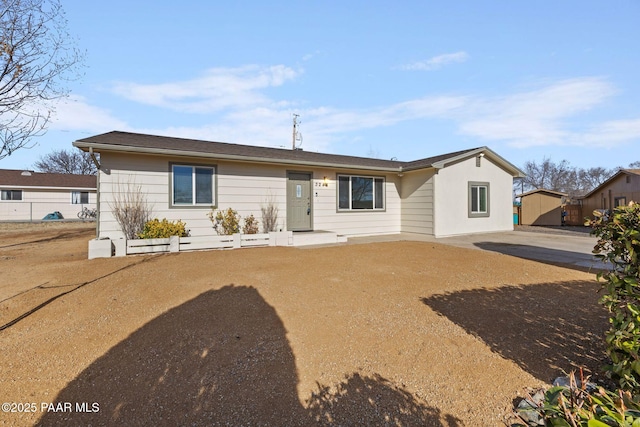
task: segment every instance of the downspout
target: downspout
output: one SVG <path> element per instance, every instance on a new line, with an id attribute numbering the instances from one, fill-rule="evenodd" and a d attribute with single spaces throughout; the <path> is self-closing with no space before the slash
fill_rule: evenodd
<path id="1" fill-rule="evenodd" d="M 98 170 L 102 169 L 101 168 L 101 166 L 98 161 L 93 150 L 93 147 L 89 147 L 89 153 L 91 157 L 93 162 Z"/>
<path id="2" fill-rule="evenodd" d="M 97 169 L 96 184 L 96 239 L 98 239 L 100 234 L 100 180 L 101 166 L 97 159 L 93 150 L 93 147 L 89 147 L 89 153 Z"/>
<path id="3" fill-rule="evenodd" d="M 399 166 L 397 174 L 398 178 L 397 183 L 398 192 L 400 199 L 400 232 L 402 233 L 405 228 L 403 211 L 406 209 L 402 191 L 402 178 L 404 175 L 402 166 Z M 386 208 L 386 201 L 385 206 Z"/>

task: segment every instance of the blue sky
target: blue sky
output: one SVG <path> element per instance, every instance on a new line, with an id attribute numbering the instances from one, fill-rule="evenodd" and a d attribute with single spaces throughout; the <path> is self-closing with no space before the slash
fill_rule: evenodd
<path id="1" fill-rule="evenodd" d="M 0 161 L 0 169 L 28 168 L 42 155 L 55 149 L 70 148 L 74 140 L 113 130 L 118 130 L 284 148 L 291 147 L 292 114 L 299 114 L 303 150 L 409 160 L 486 145 L 516 165 L 546 157 L 556 161 L 565 159 L 576 167 L 616 167 L 640 160 L 640 24 L 640 2 L 633 0 L 611 2 L 593 1 L 298 1 L 109 1 L 61 0 L 72 32 L 87 55 L 83 78 L 71 83 L 71 97 L 57 105 L 55 121 L 33 149 L 18 151 Z"/>

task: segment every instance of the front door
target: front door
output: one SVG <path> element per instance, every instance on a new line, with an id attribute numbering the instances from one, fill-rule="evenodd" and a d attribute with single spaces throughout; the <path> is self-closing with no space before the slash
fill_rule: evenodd
<path id="1" fill-rule="evenodd" d="M 287 230 L 292 231 L 308 231 L 312 230 L 311 183 L 311 173 L 288 172 L 287 177 Z"/>

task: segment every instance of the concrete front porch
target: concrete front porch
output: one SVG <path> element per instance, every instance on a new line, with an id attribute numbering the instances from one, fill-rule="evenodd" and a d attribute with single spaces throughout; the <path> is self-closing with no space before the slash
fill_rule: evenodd
<path id="1" fill-rule="evenodd" d="M 325 245 L 343 243 L 347 243 L 347 237 L 330 231 L 318 230 L 313 231 L 293 231 L 293 246 Z"/>

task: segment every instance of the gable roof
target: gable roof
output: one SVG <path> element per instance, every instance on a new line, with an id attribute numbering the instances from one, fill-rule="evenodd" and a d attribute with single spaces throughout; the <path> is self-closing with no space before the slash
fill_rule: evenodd
<path id="1" fill-rule="evenodd" d="M 204 157 L 250 162 L 332 167 L 395 172 L 399 172 L 430 168 L 441 168 L 450 163 L 482 153 L 486 153 L 514 176 L 524 176 L 522 171 L 486 147 L 474 148 L 408 162 L 312 152 L 307 151 L 244 145 L 190 139 L 113 131 L 107 133 L 78 140 L 73 143 L 74 146 L 84 150 L 129 152 L 168 155 Z"/>
<path id="2" fill-rule="evenodd" d="M 595 193 L 599 191 L 603 188 L 622 175 L 640 175 L 640 169 L 621 169 L 601 184 L 583 196 L 582 195 L 582 199 L 588 198 Z"/>
<path id="3" fill-rule="evenodd" d="M 96 189 L 97 185 L 97 177 L 94 175 L 77 175 L 57 173 L 44 173 L 31 171 L 0 169 L 0 187 L 23 188 L 33 187 L 40 188 L 58 188 L 81 189 Z"/>
<path id="4" fill-rule="evenodd" d="M 549 195 L 555 197 L 567 197 L 569 193 L 560 192 L 552 190 L 542 189 L 536 189 L 529 191 L 515 196 L 518 197 L 525 197 L 534 194 L 541 193 Z"/>

